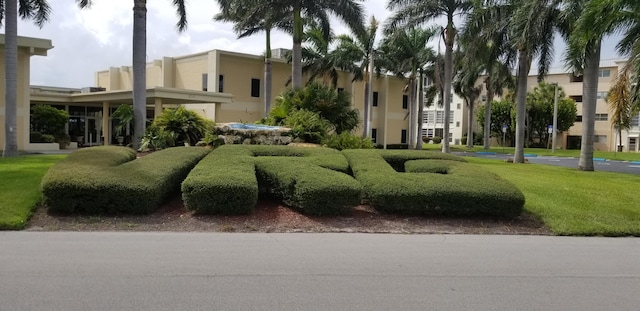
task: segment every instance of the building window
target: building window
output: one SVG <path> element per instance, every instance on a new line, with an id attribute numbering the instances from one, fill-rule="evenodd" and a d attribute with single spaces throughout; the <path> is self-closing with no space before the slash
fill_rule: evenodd
<path id="1" fill-rule="evenodd" d="M 599 77 L 610 77 L 611 73 L 611 70 L 609 69 L 600 69 L 599 72 Z"/>
<path id="2" fill-rule="evenodd" d="M 338 91 L 339 93 L 344 92 L 344 88 L 338 88 Z"/>
<path id="3" fill-rule="evenodd" d="M 402 108 L 404 109 L 408 109 L 408 95 L 403 95 L 402 98 Z"/>
<path id="4" fill-rule="evenodd" d="M 436 111 L 436 123 L 444 123 L 444 111 Z"/>
<path id="5" fill-rule="evenodd" d="M 449 122 L 451 124 L 453 124 L 454 120 L 454 112 L 452 111 L 450 111 Z"/>
<path id="6" fill-rule="evenodd" d="M 442 128 L 437 128 L 439 129 L 435 129 L 435 136 L 442 138 L 443 138 L 443 133 L 444 133 Z"/>
<path id="7" fill-rule="evenodd" d="M 251 97 L 260 97 L 260 79 L 251 78 Z"/>
<path id="8" fill-rule="evenodd" d="M 456 127 L 460 127 L 460 122 L 458 121 L 456 121 Z"/>
<path id="9" fill-rule="evenodd" d="M 606 114 L 596 114 L 595 117 L 595 121 L 608 121 L 608 114 L 604 113 Z"/>
<path id="10" fill-rule="evenodd" d="M 427 111 L 423 116 L 423 123 L 434 123 L 435 119 L 435 112 L 433 111 Z"/>
<path id="11" fill-rule="evenodd" d="M 218 92 L 222 93 L 224 90 L 224 77 L 223 75 L 219 75 L 218 80 Z"/>
<path id="12" fill-rule="evenodd" d="M 581 103 L 583 100 L 583 96 L 581 95 L 573 95 L 568 97 L 578 103 Z"/>
<path id="13" fill-rule="evenodd" d="M 484 102 L 488 101 L 487 100 L 487 96 L 486 95 L 482 95 L 481 97 L 481 101 Z"/>
<path id="14" fill-rule="evenodd" d="M 570 82 L 583 82 L 583 76 L 581 75 L 576 76 L 575 74 L 570 74 Z"/>
<path id="15" fill-rule="evenodd" d="M 427 135 L 425 136 L 432 138 L 434 135 L 434 129 L 427 129 Z"/>
<path id="16" fill-rule="evenodd" d="M 377 142 L 377 130 L 376 128 L 372 128 L 371 137 L 373 143 L 376 144 Z"/>
<path id="17" fill-rule="evenodd" d="M 449 133 L 449 139 L 448 139 L 450 143 L 453 142 L 453 137 L 452 133 Z"/>
<path id="18" fill-rule="evenodd" d="M 576 118 L 575 122 L 582 122 L 583 117 L 581 116 L 583 115 L 577 115 Z"/>
<path id="19" fill-rule="evenodd" d="M 202 73 L 202 91 L 207 91 L 208 79 L 208 74 L 204 73 L 203 75 Z"/>
<path id="20" fill-rule="evenodd" d="M 457 107 L 458 110 L 461 109 L 461 103 L 459 103 L 458 102 Z"/>
<path id="21" fill-rule="evenodd" d="M 375 107 L 379 106 L 378 105 L 378 92 L 373 92 L 373 102 L 372 106 Z"/>
<path id="22" fill-rule="evenodd" d="M 631 123 L 629 124 L 633 127 L 635 127 L 639 125 L 639 116 L 640 114 L 637 114 L 631 118 Z"/>
<path id="23" fill-rule="evenodd" d="M 407 143 L 407 131 L 408 130 L 404 129 L 402 130 L 401 131 L 401 143 L 403 144 Z"/>
<path id="24" fill-rule="evenodd" d="M 607 143 L 607 136 L 605 135 L 594 135 L 594 143 Z"/>

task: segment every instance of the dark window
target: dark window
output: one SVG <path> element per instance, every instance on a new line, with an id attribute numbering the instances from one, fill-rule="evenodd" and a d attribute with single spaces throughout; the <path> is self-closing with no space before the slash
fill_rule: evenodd
<path id="1" fill-rule="evenodd" d="M 372 105 L 373 107 L 377 107 L 378 105 L 378 92 L 373 92 L 373 101 Z"/>
<path id="2" fill-rule="evenodd" d="M 582 117 L 583 119 L 582 115 L 577 115 L 576 118 L 575 122 L 582 122 Z"/>
<path id="3" fill-rule="evenodd" d="M 338 88 L 338 90 L 337 88 L 338 92 L 344 92 L 344 88 Z"/>
<path id="4" fill-rule="evenodd" d="M 208 78 L 208 74 L 204 73 L 203 75 L 202 73 L 202 89 L 203 91 L 207 91 Z"/>
<path id="5" fill-rule="evenodd" d="M 401 143 L 403 144 L 407 143 L 407 130 L 403 129 L 402 131 L 401 129 Z"/>
<path id="6" fill-rule="evenodd" d="M 408 95 L 403 95 L 402 100 L 402 108 L 404 109 L 408 109 Z"/>
<path id="7" fill-rule="evenodd" d="M 376 128 L 372 128 L 371 137 L 372 141 L 374 144 L 377 143 L 377 130 Z"/>
<path id="8" fill-rule="evenodd" d="M 582 75 L 578 75 L 570 74 L 570 82 L 583 82 L 583 77 Z"/>
<path id="9" fill-rule="evenodd" d="M 575 102 L 579 103 L 583 101 L 583 96 L 581 95 L 572 95 L 574 96 L 569 96 L 569 98 L 574 100 Z"/>
<path id="10" fill-rule="evenodd" d="M 260 79 L 251 78 L 251 96 L 254 97 L 260 97 Z"/>
<path id="11" fill-rule="evenodd" d="M 224 90 L 224 77 L 223 75 L 219 75 L 218 84 L 218 92 L 222 93 Z"/>

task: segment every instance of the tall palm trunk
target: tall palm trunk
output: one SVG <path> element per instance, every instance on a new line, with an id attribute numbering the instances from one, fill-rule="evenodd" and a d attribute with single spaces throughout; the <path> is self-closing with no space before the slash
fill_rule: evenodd
<path id="1" fill-rule="evenodd" d="M 264 84 L 264 117 L 267 117 L 271 109 L 272 84 L 272 65 L 271 61 L 272 55 L 271 51 L 270 36 L 271 31 L 270 27 L 265 27 L 266 37 L 266 50 L 265 61 Z"/>
<path id="2" fill-rule="evenodd" d="M 292 67 L 292 86 L 295 90 L 302 87 L 302 65 L 301 61 L 302 55 L 302 50 L 301 46 L 303 37 L 303 21 L 301 15 L 301 9 L 299 4 L 294 6 L 293 13 L 294 14 L 293 21 L 293 44 Z"/>
<path id="3" fill-rule="evenodd" d="M 146 0 L 134 0 L 133 15 L 133 97 L 134 119 L 134 132 L 132 136 L 132 148 L 139 149 L 141 136 L 145 134 L 146 120 L 146 17 L 147 11 L 146 4 Z"/>
<path id="4" fill-rule="evenodd" d="M 468 120 L 467 142 L 467 146 L 468 148 L 472 148 L 474 144 L 473 120 L 475 104 L 475 98 L 471 98 L 471 99 L 468 104 L 469 109 L 467 114 Z"/>
<path id="5" fill-rule="evenodd" d="M 410 79 L 410 93 L 409 116 L 408 145 L 408 149 L 415 149 L 415 125 L 416 103 L 416 77 L 415 70 Z"/>
<path id="6" fill-rule="evenodd" d="M 583 128 L 582 135 L 581 150 L 578 168 L 583 171 L 594 171 L 593 156 L 594 132 L 597 95 L 598 76 L 601 46 L 601 42 L 598 41 L 589 46 L 591 52 L 585 60 L 583 87 Z"/>
<path id="7" fill-rule="evenodd" d="M 453 47 L 455 35 L 453 24 L 453 16 L 451 13 L 448 17 L 448 23 L 445 35 L 445 43 L 446 47 L 445 51 L 444 78 L 444 94 L 443 98 L 444 102 L 444 117 L 445 115 L 442 145 L 442 153 L 450 153 L 449 141 L 450 137 L 449 133 L 450 129 L 450 121 L 451 117 L 450 113 L 452 80 L 453 62 Z"/>
<path id="8" fill-rule="evenodd" d="M 370 74 L 369 67 L 372 67 L 372 59 L 365 70 L 364 89 L 364 104 L 363 111 L 364 109 L 363 132 L 362 137 L 365 138 L 369 137 L 371 133 L 371 114 L 372 108 L 370 102 L 372 95 L 372 87 L 370 82 L 372 75 Z"/>
<path id="9" fill-rule="evenodd" d="M 420 79 L 418 91 L 418 112 L 417 135 L 417 142 L 416 149 L 421 150 L 423 146 L 422 135 L 423 124 L 424 106 L 424 89 L 423 91 L 424 77 L 423 72 L 424 71 L 420 70 Z"/>
<path id="10" fill-rule="evenodd" d="M 485 106 L 484 134 L 484 144 L 483 148 L 486 150 L 490 150 L 491 138 L 491 107 L 494 95 L 492 88 L 493 87 L 490 80 L 490 76 L 488 76 L 486 84 L 487 92 L 487 100 Z"/>
<path id="11" fill-rule="evenodd" d="M 517 163 L 524 163 L 524 151 L 525 129 L 526 107 L 527 79 L 529 68 L 529 55 L 527 50 L 520 50 L 519 54 L 517 95 L 516 106 L 516 136 L 514 162 Z"/>
<path id="12" fill-rule="evenodd" d="M 5 144 L 3 152 L 3 157 L 13 157 L 18 155 L 17 132 L 16 126 L 17 112 L 17 0 L 5 0 L 5 92 Z"/>

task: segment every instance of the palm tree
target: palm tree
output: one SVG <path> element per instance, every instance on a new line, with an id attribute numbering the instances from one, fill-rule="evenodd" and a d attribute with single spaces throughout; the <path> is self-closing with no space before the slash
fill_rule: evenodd
<path id="1" fill-rule="evenodd" d="M 422 122 L 416 114 L 417 84 L 418 72 L 430 63 L 434 61 L 435 55 L 434 51 L 427 44 L 438 32 L 437 28 L 426 29 L 414 27 L 404 29 L 387 28 L 386 36 L 380 44 L 380 49 L 386 59 L 388 70 L 403 78 L 408 77 L 409 82 L 407 86 L 410 95 L 408 116 L 409 120 L 409 137 L 408 141 L 409 149 L 414 149 L 416 146 L 416 137 L 418 136 L 416 132 L 418 122 Z"/>
<path id="2" fill-rule="evenodd" d="M 304 17 L 329 21 L 327 13 L 332 13 L 345 22 L 351 29 L 355 33 L 360 33 L 364 31 L 363 20 L 363 9 L 361 4 L 362 0 L 274 0 L 274 5 L 283 9 L 291 10 L 293 14 L 293 42 L 292 65 L 292 84 L 293 88 L 302 88 L 302 44 L 304 37 L 304 27 L 305 21 Z M 326 38 L 330 31 L 327 23 L 319 26 L 321 26 Z"/>
<path id="3" fill-rule="evenodd" d="M 483 70 L 483 65 L 480 60 L 469 53 L 459 53 L 461 59 L 457 62 L 459 65 L 453 83 L 454 91 L 463 98 L 468 108 L 467 123 L 467 147 L 472 149 L 474 140 L 473 122 L 474 118 L 474 110 L 475 104 L 481 92 L 481 85 L 477 85 L 477 83 Z"/>
<path id="4" fill-rule="evenodd" d="M 234 31 L 240 39 L 246 37 L 256 34 L 264 30 L 266 38 L 264 84 L 264 116 L 266 117 L 271 109 L 272 92 L 271 34 L 272 30 L 277 29 L 291 33 L 293 28 L 292 21 L 292 12 L 287 8 L 282 9 L 272 4 L 276 1 L 254 0 L 216 0 L 221 8 L 221 12 L 214 17 L 215 21 L 234 22 Z"/>
<path id="5" fill-rule="evenodd" d="M 359 80 L 364 80 L 364 105 L 363 138 L 368 138 L 371 134 L 371 106 L 370 99 L 372 86 L 370 85 L 373 74 L 372 70 L 375 62 L 374 46 L 378 25 L 377 21 L 373 15 L 365 32 L 355 34 L 355 36 L 343 35 L 336 37 L 337 45 L 335 52 L 337 58 L 351 60 L 353 60 L 360 65 L 355 67 L 351 70 L 354 75 L 354 81 Z"/>
<path id="6" fill-rule="evenodd" d="M 485 104 L 484 135 L 484 149 L 489 150 L 491 138 L 491 105 L 495 95 L 502 96 L 504 88 L 514 88 L 514 83 L 511 65 L 517 57 L 515 49 L 510 48 L 509 41 L 509 23 L 498 23 L 494 21 L 508 20 L 511 16 L 509 10 L 502 6 L 488 6 L 476 5 L 466 21 L 461 38 L 468 50 L 467 57 L 478 58 L 483 65 L 485 76 L 484 81 L 487 97 Z"/>
<path id="7" fill-rule="evenodd" d="M 625 70 L 619 72 L 607 96 L 607 101 L 609 105 L 609 110 L 611 114 L 611 122 L 616 130 L 619 138 L 619 145 L 622 146 L 622 131 L 631 129 L 631 118 L 637 111 L 637 107 L 633 108 L 631 100 L 632 98 L 630 92 L 631 92 L 630 73 L 631 66 L 625 66 Z"/>
<path id="8" fill-rule="evenodd" d="M 449 129 L 451 94 L 453 62 L 453 48 L 457 30 L 454 24 L 454 16 L 468 13 L 472 7 L 472 0 L 390 0 L 388 4 L 388 9 L 397 11 L 388 19 L 387 28 L 394 28 L 401 27 L 405 25 L 418 26 L 443 16 L 447 18 L 447 24 L 443 31 L 444 42 L 446 47 L 445 52 L 444 84 L 444 104 L 445 116 L 442 151 L 446 153 L 450 153 L 449 142 Z"/>
<path id="9" fill-rule="evenodd" d="M 139 149 L 141 138 L 144 134 L 146 129 L 146 14 L 147 16 L 146 0 L 133 0 L 134 5 L 133 10 L 133 53 L 132 58 L 133 76 L 133 96 L 134 118 L 134 136 L 132 140 L 132 145 L 134 149 Z M 178 31 L 183 32 L 187 27 L 186 0 L 171 0 L 176 9 L 178 20 L 176 24 Z M 86 8 L 91 6 L 94 0 L 76 0 L 80 8 Z"/>
<path id="10" fill-rule="evenodd" d="M 46 0 L 0 0 L 0 26 L 4 20 L 5 32 L 5 139 L 5 145 L 3 151 L 3 157 L 13 157 L 18 155 L 17 128 L 17 68 L 18 64 L 17 27 L 17 21 L 18 15 L 25 20 L 32 19 L 37 26 L 42 27 L 49 18 L 50 8 Z"/>

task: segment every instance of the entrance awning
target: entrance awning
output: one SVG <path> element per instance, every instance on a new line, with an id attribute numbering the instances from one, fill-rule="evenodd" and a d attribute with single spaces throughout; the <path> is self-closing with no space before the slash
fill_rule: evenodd
<path id="1" fill-rule="evenodd" d="M 162 99 L 162 103 L 170 105 L 186 104 L 229 103 L 233 103 L 233 95 L 226 93 L 221 93 L 161 87 L 155 87 L 146 89 L 146 97 L 147 105 L 153 105 L 156 99 Z M 91 103 L 100 104 L 106 102 L 124 104 L 131 104 L 133 100 L 132 90 L 118 90 L 116 91 L 105 91 L 86 93 L 58 94 L 54 93 L 30 93 L 30 100 L 34 102 L 61 103 L 72 103 L 85 104 Z"/>

